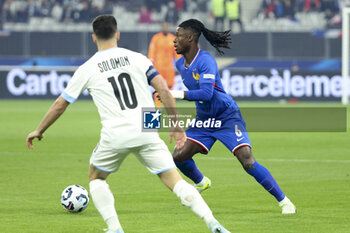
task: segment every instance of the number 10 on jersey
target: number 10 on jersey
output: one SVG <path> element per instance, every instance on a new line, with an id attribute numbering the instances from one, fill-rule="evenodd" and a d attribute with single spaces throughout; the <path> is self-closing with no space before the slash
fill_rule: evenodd
<path id="1" fill-rule="evenodd" d="M 116 77 L 110 77 L 107 79 L 111 84 L 113 88 L 115 96 L 117 99 L 121 108 L 121 110 L 125 110 L 127 106 L 127 108 L 132 109 L 136 108 L 138 103 L 137 100 L 134 87 L 132 83 L 130 75 L 127 73 L 122 73 L 118 76 L 117 81 L 117 83 L 115 78 Z M 130 99 L 128 95 L 128 94 L 130 94 Z M 119 87 L 117 84 L 118 81 L 119 85 Z M 122 97 L 121 95 L 122 92 Z"/>

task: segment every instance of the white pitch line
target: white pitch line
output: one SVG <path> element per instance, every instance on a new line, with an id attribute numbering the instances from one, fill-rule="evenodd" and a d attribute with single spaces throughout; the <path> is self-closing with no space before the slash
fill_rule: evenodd
<path id="1" fill-rule="evenodd" d="M 307 163 L 316 162 L 331 163 L 350 163 L 350 160 L 332 160 L 314 159 L 316 160 L 308 159 L 286 159 L 272 158 L 269 158 L 265 159 L 258 159 L 259 161 L 278 162 L 286 162 Z M 33 152 L 34 151 L 28 152 L 10 152 L 2 151 L 1 153 L 0 151 L 0 156 L 3 155 L 15 156 L 20 154 L 21 155 L 26 155 L 24 154 L 33 155 L 44 155 L 51 156 L 49 155 L 53 153 Z M 198 155 L 200 156 L 195 156 L 194 160 L 195 159 L 204 160 L 216 160 L 220 161 L 237 160 L 233 157 L 214 157 L 204 156 Z M 80 153 L 57 153 L 57 155 L 62 156 L 85 156 L 90 157 L 91 154 L 89 153 L 84 154 Z"/>

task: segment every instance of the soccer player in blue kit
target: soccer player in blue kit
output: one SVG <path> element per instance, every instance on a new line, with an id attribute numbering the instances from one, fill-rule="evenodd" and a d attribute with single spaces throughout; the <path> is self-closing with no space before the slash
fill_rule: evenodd
<path id="1" fill-rule="evenodd" d="M 282 214 L 292 214 L 296 213 L 296 209 L 293 204 L 286 196 L 278 185 L 276 181 L 267 169 L 256 161 L 251 151 L 251 143 L 247 134 L 245 124 L 237 104 L 224 90 L 222 85 L 218 68 L 215 59 L 207 52 L 200 50 L 198 46 L 198 39 L 202 33 L 205 38 L 221 55 L 224 52 L 219 48 L 229 48 L 228 44 L 231 42 L 230 31 L 220 32 L 215 32 L 208 29 L 199 21 L 194 19 L 190 19 L 183 22 L 178 26 L 174 43 L 175 51 L 179 54 L 183 55 L 180 59 L 176 61 L 176 67 L 182 77 L 184 85 L 188 88 L 188 91 L 180 91 L 172 90 L 171 92 L 174 98 L 183 99 L 190 101 L 195 101 L 197 114 L 196 120 L 204 121 L 210 118 L 221 121 L 221 128 L 200 128 L 196 126 L 191 126 L 186 130 L 187 140 L 183 148 L 175 148 L 173 154 L 174 161 L 179 169 L 194 182 L 197 189 L 200 192 L 210 187 L 211 181 L 200 172 L 192 158 L 197 153 L 207 154 L 217 139 L 223 143 L 236 157 L 240 162 L 247 173 L 255 178 L 269 193 L 275 197 L 282 209 Z"/>

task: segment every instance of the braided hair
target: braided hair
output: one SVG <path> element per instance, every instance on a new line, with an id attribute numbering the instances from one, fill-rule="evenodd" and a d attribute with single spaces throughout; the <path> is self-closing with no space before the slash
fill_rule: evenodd
<path id="1" fill-rule="evenodd" d="M 228 48 L 229 50 L 229 43 L 231 43 L 231 38 L 230 31 L 232 30 L 228 30 L 223 32 L 218 32 L 210 30 L 205 27 L 203 23 L 198 20 L 194 19 L 190 19 L 183 22 L 178 26 L 185 29 L 190 29 L 196 36 L 197 34 L 197 41 L 200 36 L 202 32 L 203 34 L 206 39 L 221 55 L 225 53 L 219 48 Z"/>

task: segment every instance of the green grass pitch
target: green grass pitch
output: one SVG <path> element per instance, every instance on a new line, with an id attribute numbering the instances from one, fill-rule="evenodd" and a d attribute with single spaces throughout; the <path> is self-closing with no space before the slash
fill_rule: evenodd
<path id="1" fill-rule="evenodd" d="M 213 184 L 211 189 L 203 193 L 204 198 L 210 206 L 218 220 L 232 232 L 249 233 L 247 232 L 272 233 L 304 232 L 311 233 L 350 232 L 350 132 L 348 128 L 346 133 L 250 133 L 254 154 L 257 160 L 268 168 L 284 191 L 297 207 L 297 215 L 282 216 L 276 201 L 251 177 L 244 172 L 239 163 L 219 141 L 215 144 L 208 156 L 198 155 L 194 158 L 202 172 L 212 179 Z M 36 127 L 53 101 L 0 101 L 0 233 L 84 233 L 101 232 L 106 226 L 91 200 L 87 209 L 79 214 L 69 214 L 60 206 L 60 195 L 65 187 L 72 184 L 79 184 L 88 188 L 87 174 L 90 154 L 99 139 L 100 121 L 93 103 L 89 101 L 80 101 L 70 106 L 66 112 L 45 134 L 44 138 L 41 142 L 35 141 L 33 152 L 26 148 L 25 141 L 26 135 Z M 134 158 L 131 154 L 125 161 L 119 172 L 110 176 L 108 181 L 116 199 L 116 208 L 125 233 L 201 233 L 209 232 L 202 220 L 181 204 L 175 196 L 161 184 L 157 177 L 151 174 Z M 241 103 L 240 106 L 278 106 L 277 104 Z M 334 104 L 298 104 L 292 106 L 334 106 Z M 162 138 L 167 140 L 167 134 L 161 133 Z M 169 145 L 170 151 L 174 147 Z"/>

